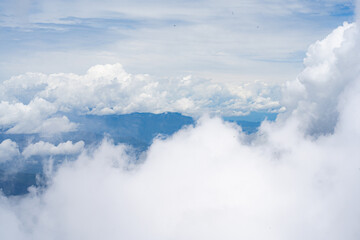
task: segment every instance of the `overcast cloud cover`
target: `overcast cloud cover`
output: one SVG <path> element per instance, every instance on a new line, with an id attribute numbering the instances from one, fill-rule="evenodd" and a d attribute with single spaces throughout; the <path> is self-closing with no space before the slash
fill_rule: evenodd
<path id="1" fill-rule="evenodd" d="M 57 171 L 49 175 L 47 189 L 32 189 L 30 194 L 20 197 L 0 197 L 0 239 L 222 239 L 338 239 L 357 240 L 360 236 L 360 164 L 359 160 L 360 116 L 358 105 L 360 101 L 360 39 L 358 25 L 344 23 L 323 40 L 315 43 L 310 47 L 305 60 L 305 68 L 294 81 L 289 81 L 283 89 L 282 103 L 287 109 L 276 122 L 264 122 L 254 138 L 250 139 L 235 126 L 215 118 L 202 117 L 195 126 L 189 126 L 168 138 L 156 140 L 138 164 L 127 152 L 127 146 L 114 144 L 106 139 L 99 147 L 85 149 L 76 161 L 64 163 Z M 35 110 L 47 112 L 51 120 L 53 113 L 70 109 L 100 114 L 115 108 L 111 89 L 141 89 L 140 101 L 132 100 L 136 104 L 146 99 L 146 93 L 162 95 L 160 84 L 145 75 L 129 76 L 119 64 L 92 67 L 84 77 L 73 74 L 35 75 L 29 74 L 18 76 L 8 80 L 19 83 L 10 86 L 19 87 L 34 94 L 26 100 L 9 91 L 8 102 L 2 105 L 22 111 L 32 103 Z M 228 92 L 217 85 L 201 85 L 202 92 L 194 90 L 198 95 L 186 95 L 188 90 L 185 86 L 184 95 L 176 95 L 173 102 L 188 97 L 196 100 L 195 96 L 219 93 L 221 97 L 228 96 Z M 72 81 L 75 89 L 93 93 L 104 106 L 93 106 L 91 100 L 85 97 L 83 103 L 75 96 L 66 94 L 68 81 Z M 40 142 L 28 147 L 48 146 L 48 153 L 65 145 L 52 146 Z M 80 143 L 66 143 L 69 149 L 81 150 L 84 145 Z M 174 85 L 181 90 L 181 84 L 186 85 L 192 78 L 185 78 Z M 0 144 L 16 150 L 16 144 L 6 140 Z M 2 122 L 21 124 L 15 117 Z M 103 89 L 110 97 L 104 96 L 99 89 Z M 185 100 L 180 106 L 189 106 Z M 88 79 L 88 85 L 80 83 Z M 199 86 L 196 81 L 192 88 Z M 172 84 L 169 79 L 164 84 Z"/>

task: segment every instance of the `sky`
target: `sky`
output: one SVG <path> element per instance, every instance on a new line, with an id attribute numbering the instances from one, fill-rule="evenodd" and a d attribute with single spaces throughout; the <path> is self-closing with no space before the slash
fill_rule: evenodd
<path id="1" fill-rule="evenodd" d="M 0 81 L 4 81 L 15 75 L 23 74 L 27 72 L 84 74 L 93 65 L 121 63 L 127 72 L 134 74 L 149 74 L 158 78 L 165 77 L 178 77 L 192 75 L 212 81 L 237 85 L 243 82 L 264 81 L 268 83 L 281 83 L 295 78 L 303 66 L 303 59 L 309 45 L 319 39 L 323 38 L 344 21 L 354 22 L 354 1 L 346 0 L 311 1 L 303 0 L 272 0 L 213 1 L 209 0 L 185 1 L 104 1 L 78 0 L 73 1 L 17 0 L 3 0 L 0 4 Z"/>
<path id="2" fill-rule="evenodd" d="M 115 2 L 69 1 L 65 3 L 55 1 L 1 2 L 2 39 L 4 80 L 0 84 L 0 119 L 1 133 L 9 137 L 0 143 L 0 165 L 20 159 L 22 164 L 30 164 L 36 155 L 43 161 L 43 175 L 37 178 L 39 184 L 28 189 L 30 193 L 19 196 L 6 196 L 0 192 L 0 239 L 158 239 L 237 239 L 282 240 L 295 239 L 358 240 L 360 236 L 360 151 L 359 147 L 360 137 L 360 21 L 355 19 L 355 2 L 331 1 L 227 1 L 160 2 Z M 135 112 L 161 113 L 173 111 L 194 117 L 195 123 L 184 127 L 172 135 L 155 137 L 146 151 L 136 157 L 129 145 L 116 143 L 106 134 L 99 144 L 85 144 L 86 139 L 76 142 L 61 138 L 61 134 L 77 132 L 79 125 L 72 116 L 125 114 Z M 248 135 L 236 124 L 222 121 L 221 116 L 241 116 L 252 111 L 278 112 L 276 121 L 263 121 L 256 133 Z M 17 136 L 29 136 L 20 148 Z M 60 154 L 63 161 L 53 164 Z M 89 132 L 97 127 L 87 125 Z"/>

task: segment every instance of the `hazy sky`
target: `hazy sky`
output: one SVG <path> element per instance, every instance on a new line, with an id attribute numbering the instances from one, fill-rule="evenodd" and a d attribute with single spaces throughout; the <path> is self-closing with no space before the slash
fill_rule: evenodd
<path id="1" fill-rule="evenodd" d="M 242 0 L 238 1 L 230 0 L 222 1 L 206 0 L 188 1 L 166 0 L 148 1 L 127 1 L 56 0 L 52 1 L 38 0 L 1 0 L 0 5 L 0 81 L 29 71 L 47 73 L 69 72 L 84 74 L 88 68 L 96 64 L 121 63 L 127 72 L 135 74 L 149 74 L 160 77 L 177 77 L 191 74 L 197 77 L 206 78 L 216 81 L 236 83 L 255 80 L 281 82 L 294 79 L 303 67 L 302 61 L 309 45 L 319 39 L 323 38 L 344 21 L 354 21 L 354 0 L 337 0 L 319 1 L 297 0 Z"/>

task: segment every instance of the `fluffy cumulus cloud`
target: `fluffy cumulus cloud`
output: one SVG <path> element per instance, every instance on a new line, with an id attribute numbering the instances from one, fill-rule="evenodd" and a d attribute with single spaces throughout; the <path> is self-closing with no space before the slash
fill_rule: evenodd
<path id="1" fill-rule="evenodd" d="M 350 88 L 358 80 L 360 71 L 360 54 L 359 56 L 360 46 L 358 43 L 360 39 L 358 25 L 345 23 L 330 34 L 327 38 L 312 45 L 310 47 L 304 62 L 305 68 L 295 81 L 287 83 L 284 92 L 283 104 L 288 108 L 290 114 L 298 115 L 295 117 L 300 120 L 302 126 L 308 133 L 315 134 L 329 133 L 333 132 L 339 117 L 339 111 L 345 107 L 343 102 L 339 101 L 344 93 L 345 89 Z"/>
<path id="2" fill-rule="evenodd" d="M 149 150 L 136 161 L 128 152 L 128 147 L 105 141 L 98 148 L 85 150 L 76 161 L 63 164 L 52 176 L 46 189 L 31 188 L 31 193 L 15 200 L 5 197 L 0 197 L 0 237 L 20 239 L 243 239 L 318 239 L 335 240 L 340 239 L 357 240 L 360 236 L 360 164 L 359 160 L 360 116 L 358 105 L 360 98 L 359 60 L 356 53 L 359 46 L 357 26 L 345 25 L 337 29 L 324 40 L 316 43 L 310 48 L 305 69 L 295 81 L 287 84 L 288 94 L 284 100 L 290 111 L 275 122 L 264 122 L 256 136 L 245 135 L 236 126 L 218 119 L 202 118 L 193 126 L 189 126 L 169 138 L 155 140 Z M 329 124 L 322 117 L 329 117 Z M 315 129 L 322 124 L 326 124 L 323 128 Z"/>
<path id="3" fill-rule="evenodd" d="M 0 106 L 0 123 L 3 128 L 8 128 L 7 133 L 36 133 L 67 132 L 76 130 L 77 125 L 71 122 L 64 114 L 68 113 L 105 115 L 106 114 L 123 114 L 135 112 L 148 112 L 159 113 L 168 111 L 179 112 L 189 115 L 199 115 L 205 113 L 215 113 L 225 115 L 239 115 L 258 110 L 278 110 L 280 106 L 278 101 L 279 95 L 279 86 L 266 84 L 262 82 L 248 83 L 232 88 L 206 80 L 188 76 L 181 78 L 156 79 L 148 75 L 133 75 L 126 72 L 120 64 L 107 65 L 97 65 L 89 69 L 85 75 L 67 74 L 62 73 L 46 75 L 39 73 L 30 73 L 13 77 L 3 82 L 0 86 L 0 91 L 3 96 Z"/>
<path id="4" fill-rule="evenodd" d="M 22 155 L 26 158 L 28 158 L 35 155 L 47 156 L 52 155 L 71 155 L 80 153 L 83 150 L 84 146 L 84 142 L 82 141 L 77 142 L 73 144 L 72 141 L 68 141 L 63 143 L 61 143 L 56 146 L 50 143 L 42 141 L 32 144 L 28 145 L 22 152 Z"/>
<path id="5" fill-rule="evenodd" d="M 8 133 L 12 134 L 21 133 L 50 133 L 67 132 L 76 130 L 77 124 L 70 122 L 68 118 L 64 116 L 59 117 L 53 116 L 57 111 L 57 107 L 51 103 L 41 98 L 34 98 L 27 104 L 20 102 L 16 102 L 0 101 L 0 123 L 1 129 L 3 129 Z"/>
<path id="6" fill-rule="evenodd" d="M 0 143 L 0 163 L 6 162 L 10 160 L 19 155 L 19 150 L 16 142 L 13 141 L 9 139 L 6 139 Z"/>

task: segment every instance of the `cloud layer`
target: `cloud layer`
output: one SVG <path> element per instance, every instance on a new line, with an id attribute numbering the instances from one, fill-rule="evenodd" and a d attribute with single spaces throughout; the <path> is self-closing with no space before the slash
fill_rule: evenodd
<path id="1" fill-rule="evenodd" d="M 63 164 L 49 179 L 49 186 L 45 189 L 31 189 L 31 193 L 17 199 L 0 197 L 0 238 L 7 239 L 157 239 L 313 239 L 335 240 L 340 239 L 357 240 L 360 236 L 359 226 L 360 222 L 360 178 L 359 163 L 360 115 L 358 105 L 360 101 L 359 46 L 357 25 L 344 25 L 337 29 L 325 39 L 310 46 L 305 69 L 294 82 L 289 82 L 284 90 L 284 101 L 290 111 L 275 122 L 264 122 L 256 136 L 247 136 L 234 125 L 210 118 L 201 118 L 195 126 L 190 126 L 166 139 L 157 139 L 146 153 L 138 161 L 127 153 L 127 146 L 115 145 L 106 140 L 98 147 L 85 150 L 76 161 Z M 129 84 L 125 74 L 121 84 L 110 74 L 109 78 L 100 71 L 109 66 L 100 66 L 92 75 L 100 74 L 102 81 L 108 80 L 116 87 Z M 67 106 L 56 93 L 57 88 L 47 90 L 47 81 L 39 95 L 62 103 L 57 106 Z M 94 86 L 98 77 L 93 78 L 88 87 Z M 116 76 L 124 72 L 116 67 Z M 84 77 L 72 76 L 81 82 Z M 85 111 L 95 111 L 101 109 L 96 107 Z M 147 80 L 144 76 L 135 83 Z"/>
<path id="2" fill-rule="evenodd" d="M 0 143 L 0 163 L 3 163 L 13 159 L 15 157 L 19 155 L 20 154 L 19 151 L 17 144 L 17 143 L 9 139 L 6 139 Z"/>
<path id="3" fill-rule="evenodd" d="M 13 77 L 3 82 L 0 86 L 2 97 L 0 105 L 0 123 L 7 133 L 51 133 L 75 131 L 77 127 L 76 123 L 71 123 L 65 114 L 94 114 L 98 115 L 115 114 L 123 114 L 135 112 L 145 112 L 160 113 L 169 111 L 182 113 L 187 115 L 198 116 L 205 113 L 233 116 L 245 114 L 251 111 L 276 111 L 280 109 L 278 100 L 280 92 L 279 86 L 271 85 L 261 82 L 248 83 L 231 88 L 221 84 L 217 84 L 210 81 L 189 76 L 173 79 L 169 78 L 163 79 L 157 79 L 148 75 L 133 75 L 126 72 L 120 64 L 107 65 L 97 65 L 89 69 L 85 75 L 67 74 L 62 73 L 49 75 L 38 73 L 29 73 Z"/>

